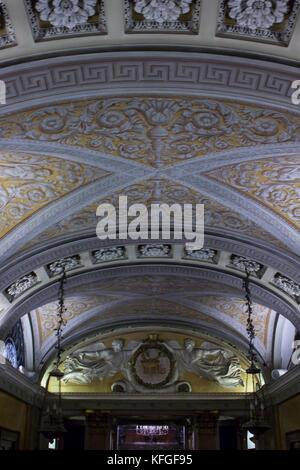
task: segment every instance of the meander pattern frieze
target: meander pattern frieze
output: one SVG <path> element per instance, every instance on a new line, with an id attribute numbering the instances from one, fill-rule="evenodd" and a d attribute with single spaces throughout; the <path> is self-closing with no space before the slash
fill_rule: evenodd
<path id="1" fill-rule="evenodd" d="M 250 97 L 258 100 L 263 99 L 274 104 L 286 104 L 290 109 L 291 82 L 298 78 L 297 73 L 292 67 L 271 65 L 266 62 L 255 61 L 250 71 L 248 66 L 243 66 L 238 58 L 230 58 L 205 54 L 201 56 L 191 53 L 186 53 L 184 60 L 174 52 L 162 53 L 135 53 L 124 53 L 121 58 L 117 53 L 104 53 L 100 55 L 87 55 L 83 58 L 79 57 L 60 58 L 53 60 L 45 61 L 44 67 L 21 65 L 13 69 L 9 67 L 3 69 L 0 78 L 5 79 L 7 84 L 7 97 L 8 105 L 13 105 L 19 102 L 20 106 L 26 106 L 26 100 L 41 100 L 53 102 L 52 93 L 57 101 L 60 97 L 60 92 L 65 94 L 69 91 L 73 98 L 84 90 L 94 96 L 107 92 L 116 94 L 123 87 L 124 92 L 136 92 L 136 82 L 145 93 L 150 83 L 152 89 L 166 90 L 176 89 L 182 93 L 186 93 L 187 87 L 190 92 L 195 91 L 199 92 L 199 86 L 207 97 L 209 91 L 215 95 L 224 94 L 243 97 Z M 61 99 L 67 99 L 62 94 Z M 13 109 L 8 106 L 6 110 Z"/>

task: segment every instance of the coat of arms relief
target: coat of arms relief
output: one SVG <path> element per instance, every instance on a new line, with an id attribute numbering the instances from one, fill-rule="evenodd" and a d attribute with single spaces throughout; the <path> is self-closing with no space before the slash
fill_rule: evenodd
<path id="1" fill-rule="evenodd" d="M 232 352 L 208 342 L 203 343 L 201 348 L 196 347 L 195 341 L 189 338 L 185 339 L 183 348 L 176 340 L 161 341 L 158 335 L 152 334 L 142 341 L 130 341 L 125 345 L 125 341 L 121 339 L 113 340 L 110 347 L 105 346 L 102 342 L 95 343 L 85 349 L 77 350 L 67 357 L 64 364 L 64 376 L 63 380 L 65 384 L 91 384 L 113 376 L 118 373 L 122 374 L 123 378 L 112 384 L 112 391 L 132 393 L 174 393 L 184 391 L 192 391 L 192 386 L 183 379 L 186 372 L 191 372 L 200 378 L 204 378 L 217 383 L 224 387 L 237 387 L 243 385 L 242 376 L 242 370 L 239 359 Z"/>

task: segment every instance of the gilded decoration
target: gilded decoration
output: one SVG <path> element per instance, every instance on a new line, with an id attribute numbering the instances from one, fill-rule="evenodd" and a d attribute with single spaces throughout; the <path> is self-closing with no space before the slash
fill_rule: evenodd
<path id="1" fill-rule="evenodd" d="M 229 186 L 253 199 L 259 204 L 267 206 L 295 228 L 300 228 L 300 156 L 285 156 L 270 159 L 260 160 L 226 166 L 207 173 L 207 176 Z"/>
<path id="2" fill-rule="evenodd" d="M 194 98 L 148 98 L 143 97 L 123 98 L 119 97 L 76 102 L 72 104 L 64 103 L 15 114 L 0 119 L 1 133 L 2 138 L 18 138 L 43 142 L 55 142 L 100 151 L 108 155 L 141 163 L 154 168 L 164 167 L 215 152 L 219 152 L 235 148 L 270 144 L 298 142 L 299 136 L 300 118 L 291 114 L 249 105 L 224 101 Z"/>
<path id="3" fill-rule="evenodd" d="M 129 363 L 129 372 L 134 382 L 147 389 L 159 389 L 166 386 L 175 381 L 177 377 L 176 364 L 176 360 L 174 355 L 168 345 L 158 341 L 158 339 L 149 338 L 134 351 Z"/>
<path id="4" fill-rule="evenodd" d="M 81 230 L 88 229 L 94 231 L 98 220 L 96 216 L 96 209 L 100 203 L 109 203 L 118 208 L 118 199 L 120 195 L 127 195 L 128 199 L 128 204 L 140 203 L 142 201 L 148 208 L 154 203 L 163 203 L 172 204 L 176 201 L 180 201 L 181 203 L 204 204 L 205 208 L 205 226 L 217 229 L 223 229 L 241 233 L 247 236 L 264 240 L 268 239 L 272 243 L 281 245 L 282 244 L 250 220 L 243 216 L 222 205 L 208 197 L 179 183 L 163 178 L 149 178 L 148 180 L 129 186 L 120 191 L 115 192 L 114 194 L 88 206 L 84 209 L 68 217 L 57 223 L 36 237 L 33 242 L 27 244 L 28 247 L 39 242 L 47 241 L 52 238 Z"/>
<path id="5" fill-rule="evenodd" d="M 14 226 L 23 221 L 43 207 L 52 202 L 78 188 L 98 179 L 105 177 L 109 174 L 101 169 L 50 156 L 34 155 L 30 155 L 26 153 L 18 153 L 0 152 L 0 212 L 1 216 L 0 225 L 0 236 L 3 236 L 11 230 Z"/>
<path id="6" fill-rule="evenodd" d="M 165 340 L 155 333 L 151 333 L 146 337 L 139 339 L 134 339 L 126 341 L 122 338 L 113 339 L 108 345 L 98 341 L 88 345 L 83 348 L 78 348 L 66 357 L 63 365 L 64 375 L 62 382 L 66 385 L 88 385 L 102 382 L 111 377 L 111 389 L 114 390 L 114 384 L 121 384 L 124 392 L 143 393 L 151 391 L 153 393 L 176 393 L 180 384 L 184 380 L 187 373 L 193 374 L 195 380 L 204 378 L 209 382 L 215 383 L 225 388 L 233 389 L 245 386 L 241 375 L 243 371 L 239 358 L 230 350 L 209 342 L 203 342 L 200 348 L 193 338 L 185 338 L 181 343 L 175 339 Z M 191 383 L 189 389 L 193 389 Z"/>
<path id="7" fill-rule="evenodd" d="M 117 299 L 116 297 L 108 296 L 92 296 L 82 295 L 79 297 L 70 297 L 65 300 L 66 310 L 64 314 L 64 319 L 67 323 L 81 315 L 97 307 Z M 31 313 L 36 316 L 38 324 L 40 339 L 41 343 L 45 342 L 49 337 L 54 335 L 55 328 L 57 327 L 57 309 L 58 307 L 57 302 L 53 302 L 40 307 Z"/>
<path id="8" fill-rule="evenodd" d="M 238 298 L 222 296 L 204 296 L 202 297 L 190 297 L 191 300 L 199 302 L 199 308 L 203 305 L 221 312 L 235 320 L 243 326 L 246 334 L 246 324 L 247 314 L 244 300 Z M 253 316 L 257 337 L 265 346 L 267 342 L 268 325 L 271 316 L 275 314 L 271 309 L 260 304 L 254 303 L 253 306 Z"/>

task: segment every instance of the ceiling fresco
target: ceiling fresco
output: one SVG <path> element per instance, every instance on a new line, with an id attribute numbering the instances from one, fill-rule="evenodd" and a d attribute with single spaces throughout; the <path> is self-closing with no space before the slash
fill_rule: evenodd
<path id="1" fill-rule="evenodd" d="M 300 184 L 300 108 L 291 106 L 291 84 L 298 72 L 300 31 L 298 15 L 300 2 L 282 2 L 279 10 L 269 1 L 270 14 L 249 0 L 220 1 L 194 0 L 177 3 L 177 10 L 171 14 L 166 1 L 159 10 L 147 9 L 143 1 L 119 0 L 82 2 L 79 16 L 74 15 L 70 9 L 60 14 L 65 5 L 49 0 L 0 1 L 1 78 L 7 83 L 7 107 L 0 107 L 0 338 L 4 338 L 20 318 L 27 340 L 27 368 L 40 375 L 54 357 L 56 314 L 61 261 L 67 268 L 64 346 L 69 350 L 96 337 L 108 347 L 107 337 L 138 335 L 140 341 L 164 326 L 169 332 L 176 327 L 186 339 L 188 333 L 222 342 L 242 356 L 247 352 L 246 316 L 243 285 L 247 266 L 251 268 L 250 283 L 257 336 L 255 346 L 261 362 L 271 371 L 274 364 L 279 365 L 277 346 L 278 326 L 285 321 L 293 335 L 300 327 Z M 191 254 L 181 242 L 144 240 L 137 242 L 119 240 L 101 241 L 96 238 L 96 209 L 101 202 L 117 205 L 120 195 L 127 195 L 129 204 L 142 203 L 149 207 L 154 203 L 205 204 L 205 243 L 203 249 Z M 214 28 L 209 30 L 206 18 L 213 19 Z"/>

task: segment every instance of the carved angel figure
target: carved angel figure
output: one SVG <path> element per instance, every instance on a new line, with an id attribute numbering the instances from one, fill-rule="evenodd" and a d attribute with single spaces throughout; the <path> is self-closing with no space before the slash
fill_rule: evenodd
<path id="1" fill-rule="evenodd" d="M 209 379 L 213 379 L 221 385 L 227 387 L 234 387 L 244 385 L 241 376 L 241 366 L 238 358 L 230 352 L 220 348 L 217 348 L 213 345 L 205 342 L 202 348 L 195 348 L 195 342 L 191 339 L 187 338 L 184 343 L 184 349 L 181 355 L 181 364 L 184 369 Z"/>
<path id="2" fill-rule="evenodd" d="M 125 361 L 125 353 L 123 349 L 124 344 L 123 340 L 120 339 L 112 341 L 112 347 L 108 348 L 102 343 L 98 343 L 85 350 L 80 350 L 67 357 L 64 364 L 64 376 L 63 381 L 66 383 L 83 384 L 87 384 L 91 383 L 95 380 L 102 380 L 107 377 L 111 377 L 122 369 Z"/>

